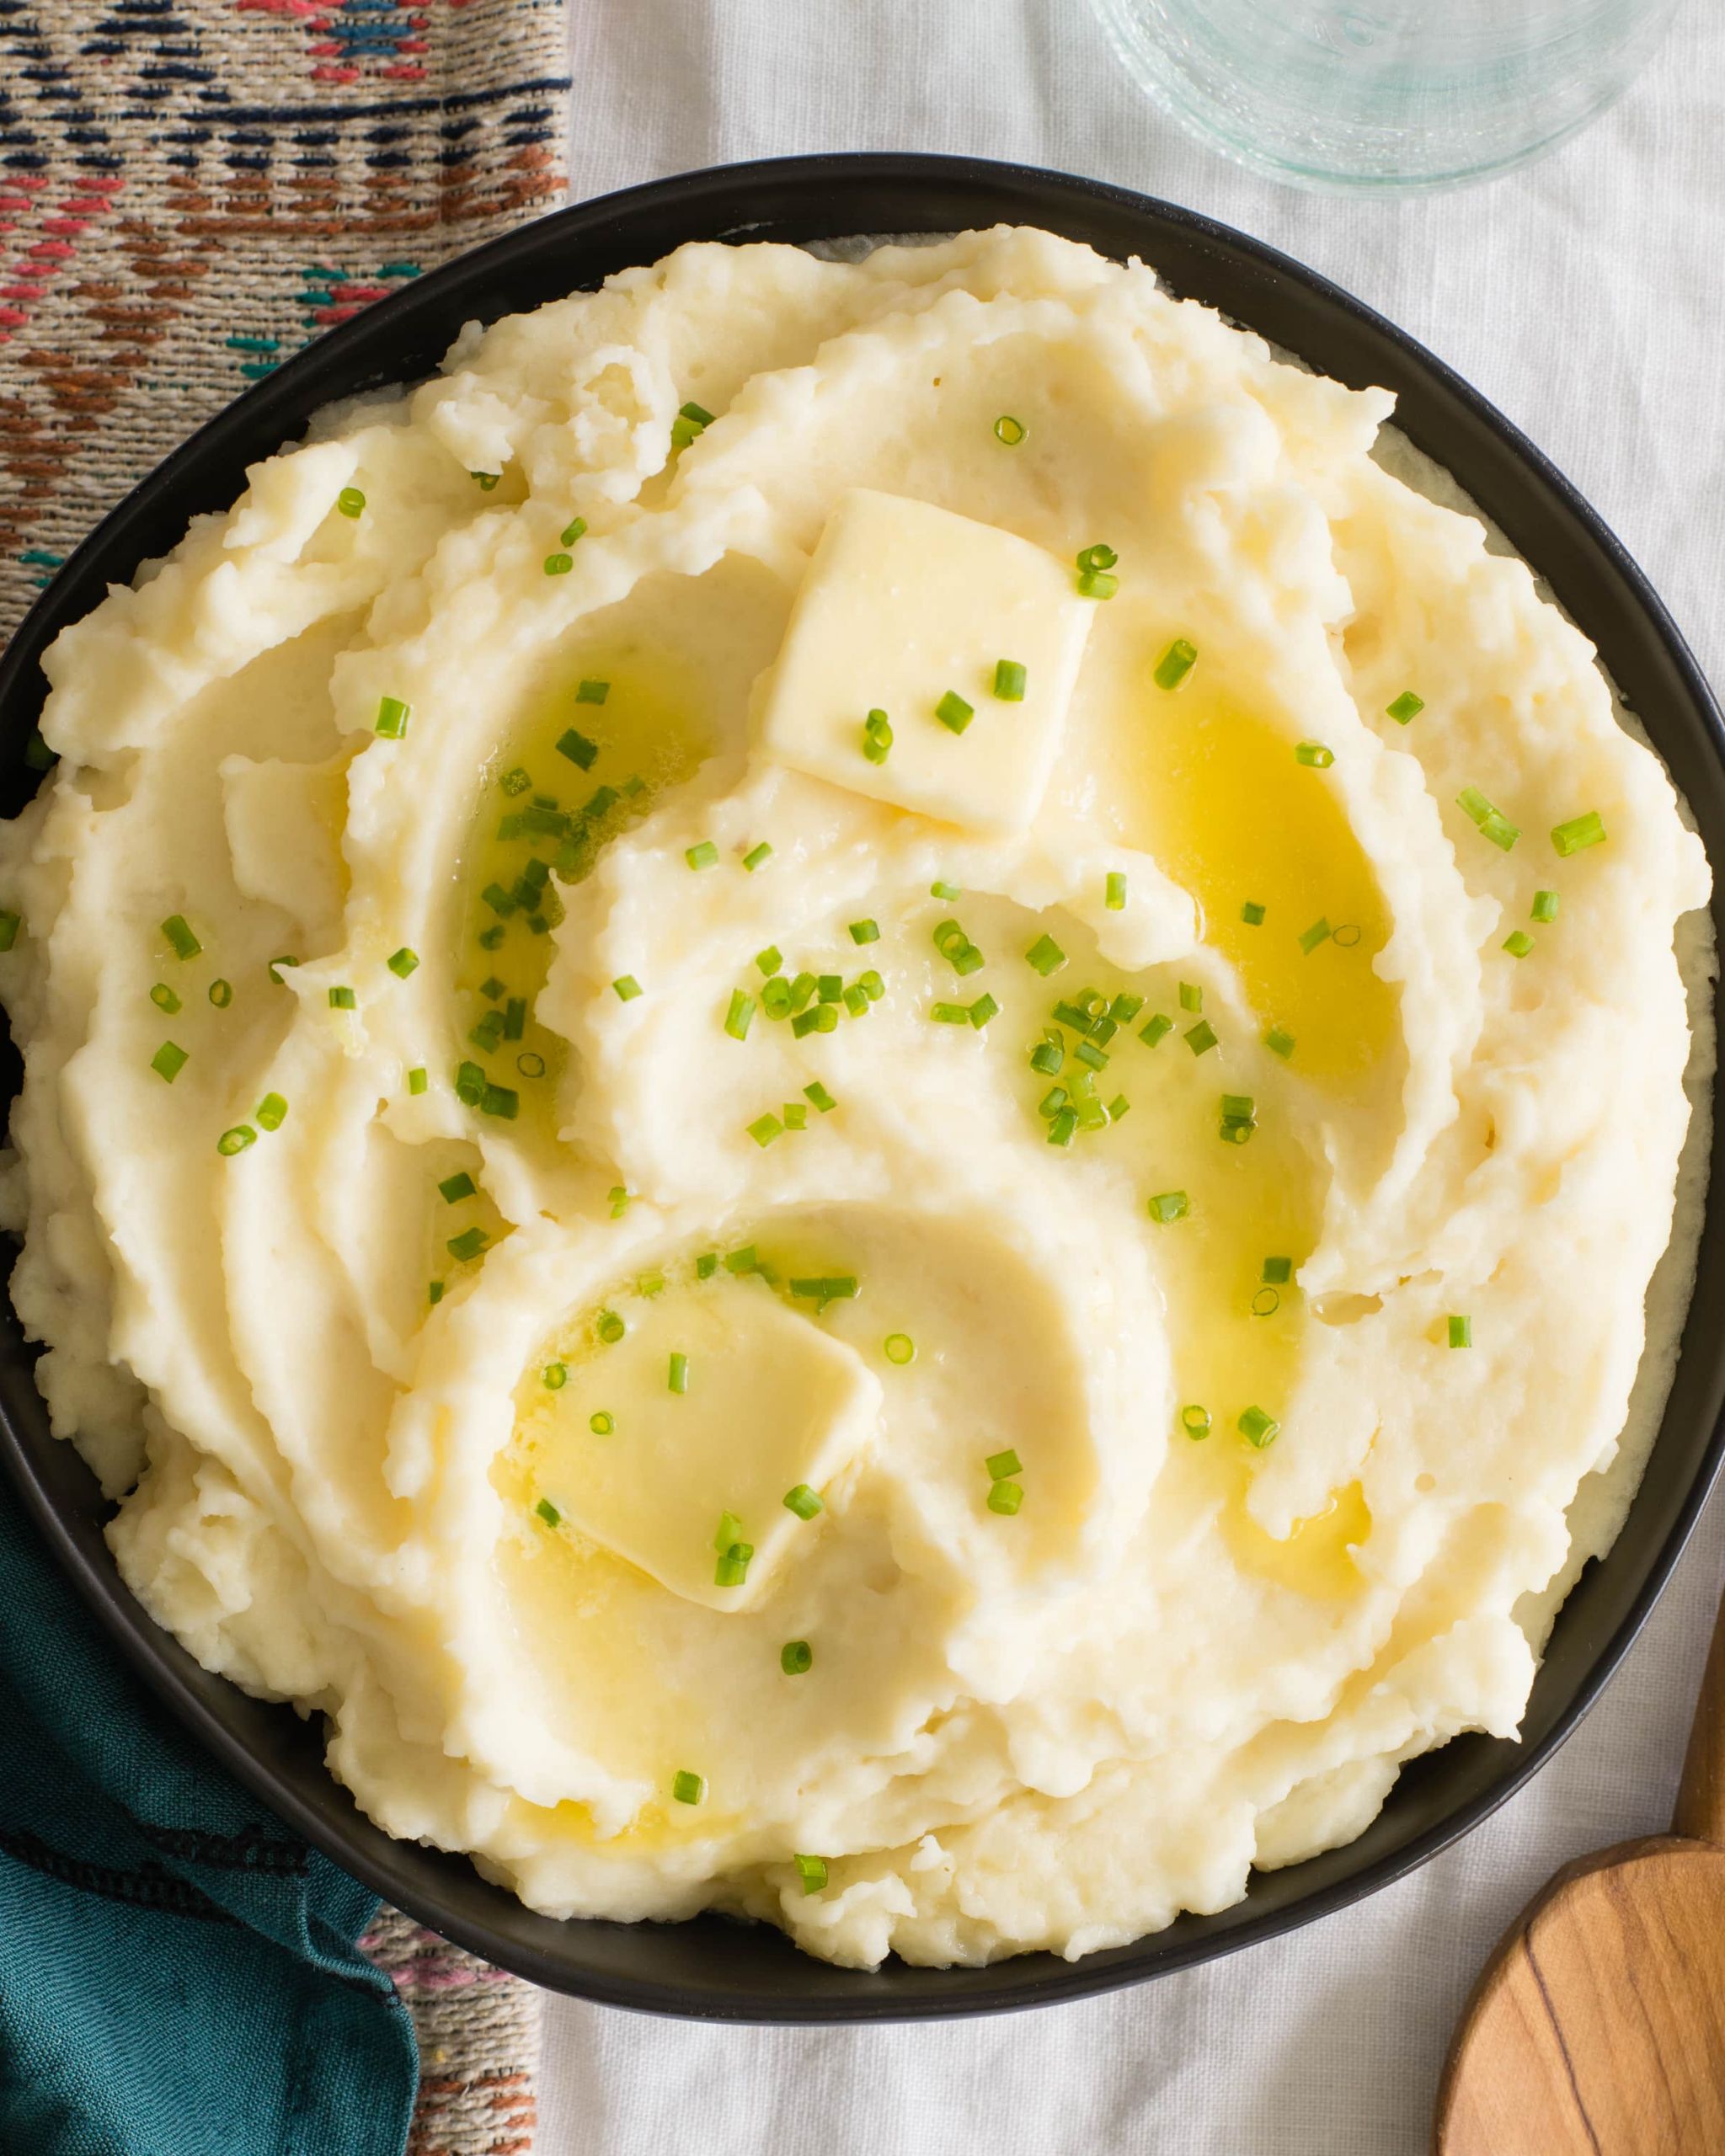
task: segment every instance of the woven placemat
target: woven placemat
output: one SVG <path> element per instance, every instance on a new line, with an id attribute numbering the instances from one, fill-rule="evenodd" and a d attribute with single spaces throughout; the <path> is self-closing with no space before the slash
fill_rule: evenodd
<path id="1" fill-rule="evenodd" d="M 563 198 L 570 92 L 564 0 L 0 0 L 0 640 L 99 517 L 197 424 L 310 339 L 430 266 Z M 532 2145 L 538 2020 L 533 1991 L 386 1908 L 362 1945 L 394 1980 L 419 2032 L 422 2081 L 409 2156 L 524 2156 Z"/>

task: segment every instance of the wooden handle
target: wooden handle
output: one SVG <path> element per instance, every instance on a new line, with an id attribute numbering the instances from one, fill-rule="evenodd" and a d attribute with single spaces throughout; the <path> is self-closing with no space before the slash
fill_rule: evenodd
<path id="1" fill-rule="evenodd" d="M 1673 1821 L 1673 1831 L 1677 1834 L 1725 1847 L 1725 1601 L 1722 1603 L 1701 1684 Z"/>

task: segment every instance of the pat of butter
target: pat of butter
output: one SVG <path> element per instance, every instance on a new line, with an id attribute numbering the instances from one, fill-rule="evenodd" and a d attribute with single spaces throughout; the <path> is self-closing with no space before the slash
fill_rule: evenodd
<path id="1" fill-rule="evenodd" d="M 781 764 L 895 805 L 995 836 L 1021 833 L 1034 819 L 1047 785 L 1096 605 L 1076 594 L 1074 570 L 1019 536 L 922 502 L 857 488 L 841 497 L 814 552 L 766 694 L 759 734 L 761 749 Z M 865 723 L 871 710 L 884 711 L 892 730 L 891 747 L 883 761 L 865 755 Z M 1004 701 L 995 694 L 997 662 L 1024 669 L 1023 701 Z M 953 696 L 974 712 L 955 732 L 937 714 L 943 698 Z"/>
<path id="2" fill-rule="evenodd" d="M 532 1381 L 521 1434 L 530 1447 L 533 1486 L 574 1527 L 686 1598 L 719 1610 L 746 1609 L 758 1600 L 794 1542 L 818 1539 L 822 1520 L 804 1521 L 784 1505 L 785 1494 L 803 1483 L 820 1492 L 873 1434 L 882 1398 L 879 1381 L 852 1352 L 782 1301 L 763 1280 L 723 1273 L 628 1305 L 625 1338 L 569 1363 L 566 1385 L 553 1394 Z M 734 1515 L 753 1552 L 743 1586 L 719 1586 L 715 1535 L 724 1514 Z M 684 1391 L 672 1390 L 672 1357 L 685 1357 Z"/>

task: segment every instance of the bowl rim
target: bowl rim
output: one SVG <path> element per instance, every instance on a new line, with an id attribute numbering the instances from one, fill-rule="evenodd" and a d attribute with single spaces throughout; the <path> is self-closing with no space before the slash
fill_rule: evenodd
<path id="1" fill-rule="evenodd" d="M 1170 260 L 1230 286 L 1229 303 L 1208 300 L 1316 366 L 1305 346 L 1264 323 L 1295 320 L 1323 342 L 1370 359 L 1365 372 L 1322 362 L 1342 380 L 1387 380 L 1398 394 L 1397 426 L 1447 471 L 1485 462 L 1495 485 L 1456 476 L 1599 646 L 1612 679 L 1637 676 L 1661 712 L 1658 747 L 1669 766 L 1677 740 L 1706 784 L 1684 787 L 1725 859 L 1725 723 L 1680 632 L 1617 537 L 1540 451 L 1464 380 L 1406 334 L 1326 278 L 1253 238 L 1197 212 L 1119 187 L 1033 166 L 893 151 L 771 158 L 684 172 L 555 211 L 442 264 L 318 339 L 203 424 L 109 513 L 76 550 L 28 612 L 0 659 L 0 738 L 16 740 L 34 723 L 45 691 L 41 652 L 70 623 L 177 541 L 192 516 L 227 506 L 236 494 L 236 459 L 243 464 L 298 438 L 312 413 L 339 397 L 423 377 L 467 318 L 496 319 L 553 295 L 590 288 L 614 268 L 654 261 L 682 238 L 833 239 L 857 232 L 931 232 L 1023 221 L 1070 235 L 1135 236 L 1140 253 L 1180 296 L 1207 298 Z M 1339 1910 L 1401 1878 L 1482 1821 L 1538 1771 L 1592 1705 L 1665 1586 L 1725 1459 L 1725 1334 L 1710 1342 L 1696 1315 L 1725 1287 L 1725 1225 L 1715 1155 L 1680 1362 L 1642 1486 L 1604 1560 L 1591 1561 L 1560 1610 L 1539 1676 L 1550 1669 L 1559 1636 L 1575 1637 L 1578 1668 L 1519 1741 L 1463 1736 L 1407 1764 L 1381 1812 L 1362 1836 L 1282 1872 L 1254 1874 L 1244 1901 L 1070 1963 L 1044 1951 L 981 1966 L 927 1971 L 890 1960 L 879 1972 L 839 1971 L 811 1960 L 770 1929 L 707 1916 L 670 1926 L 557 1921 L 524 1908 L 463 1858 L 391 1839 L 318 1762 L 327 1788 L 298 1785 L 247 1718 L 291 1716 L 206 1672 L 147 1614 L 124 1585 L 106 1547 L 93 1479 L 64 1441 L 52 1438 L 13 1311 L 0 1311 L 0 1460 L 56 1559 L 117 1646 L 152 1691 L 255 1794 L 314 1846 L 407 1913 L 495 1964 L 553 1988 L 603 2004 L 693 2020 L 798 2023 L 943 2019 L 1091 1997 L 1225 1955 Z M 715 1972 L 692 1977 L 638 1973 L 599 1950 L 605 1935 L 716 1935 Z M 1377 1831 L 1413 1774 L 1465 1753 L 1458 1795 L 1429 1824 L 1385 1839 Z M 727 1983 L 725 1942 L 766 1930 L 785 1947 L 784 1967 L 750 1988 Z M 1653 1460 L 1680 1424 L 1682 1449 L 1656 1515 L 1643 1504 Z M 1285 1895 L 1258 1883 L 1308 1875 L 1311 1891 Z M 1541 523 L 1543 544 L 1525 548 L 1516 525 Z"/>

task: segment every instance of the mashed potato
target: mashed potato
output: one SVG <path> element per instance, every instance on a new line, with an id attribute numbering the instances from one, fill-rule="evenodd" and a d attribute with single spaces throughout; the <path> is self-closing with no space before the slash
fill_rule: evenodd
<path id="1" fill-rule="evenodd" d="M 1075 1956 L 1237 1900 L 1249 1877 L 1360 1832 L 1407 1759 L 1465 1730 L 1515 1731 L 1535 1664 L 1538 1609 L 1573 1571 L 1571 1502 L 1616 1454 L 1644 1347 L 1644 1294 L 1670 1234 L 1691 1036 L 1673 926 L 1708 896 L 1708 867 L 1658 760 L 1618 724 L 1589 645 L 1471 518 L 1425 499 L 1372 456 L 1391 399 L 1307 375 L 1153 278 L 1034 231 L 1001 230 L 837 264 L 779 246 L 701 246 L 461 340 L 435 382 L 345 408 L 52 648 L 45 732 L 59 767 L 0 847 L 13 939 L 0 977 L 27 1074 L 13 1121 L 22 1313 L 52 1417 L 120 1500 L 109 1539 L 132 1589 L 208 1668 L 328 1716 L 329 1766 L 387 1830 L 461 1851 L 547 1913 L 674 1919 L 709 1906 L 770 1919 L 832 1961 L 975 1961 L 1039 1946 Z"/>

